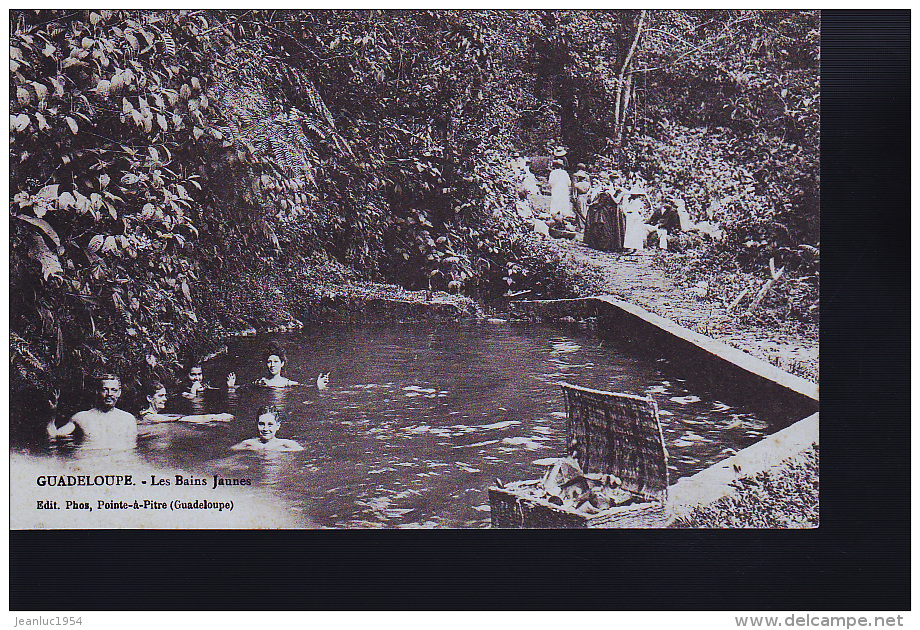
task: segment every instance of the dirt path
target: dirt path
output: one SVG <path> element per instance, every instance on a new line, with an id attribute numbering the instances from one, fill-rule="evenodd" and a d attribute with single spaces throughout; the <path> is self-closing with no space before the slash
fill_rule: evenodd
<path id="1" fill-rule="evenodd" d="M 741 321 L 737 314 L 729 313 L 722 302 L 709 299 L 705 291 L 692 286 L 683 286 L 668 276 L 664 268 L 662 257 L 677 255 L 659 250 L 648 250 L 631 255 L 601 252 L 574 241 L 555 240 L 554 244 L 576 283 L 576 291 L 583 296 L 609 294 L 633 303 L 686 327 L 748 352 L 785 370 L 816 382 L 818 378 L 818 349 L 817 326 L 803 330 L 790 327 L 786 329 L 766 328 Z"/>

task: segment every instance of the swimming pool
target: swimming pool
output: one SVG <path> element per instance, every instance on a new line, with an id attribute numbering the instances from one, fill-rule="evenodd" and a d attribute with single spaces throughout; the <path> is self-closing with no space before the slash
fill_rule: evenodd
<path id="1" fill-rule="evenodd" d="M 669 456 L 671 482 L 699 471 L 785 425 L 767 412 L 736 408 L 688 384 L 685 375 L 661 358 L 636 355 L 578 325 L 475 323 L 323 325 L 300 331 L 233 340 L 227 352 L 204 365 L 206 381 L 223 383 L 228 372 L 235 372 L 240 383 L 251 382 L 264 373 L 262 354 L 270 341 L 279 341 L 288 353 L 284 374 L 305 385 L 279 390 L 252 387 L 209 391 L 198 402 L 171 397 L 167 412 L 232 412 L 233 422 L 208 426 L 161 424 L 139 437 L 138 454 L 150 463 L 208 476 L 249 477 L 305 522 L 330 527 L 488 527 L 488 488 L 496 477 L 508 481 L 538 477 L 545 468 L 533 462 L 563 454 L 565 415 L 559 383 L 563 381 L 597 389 L 654 396 L 659 406 L 664 437 Z M 255 434 L 255 411 L 264 404 L 276 404 L 285 414 L 278 436 L 299 441 L 305 451 L 294 453 L 231 452 L 230 446 Z M 318 391 L 314 382 L 319 372 L 331 372 L 328 390 Z"/>

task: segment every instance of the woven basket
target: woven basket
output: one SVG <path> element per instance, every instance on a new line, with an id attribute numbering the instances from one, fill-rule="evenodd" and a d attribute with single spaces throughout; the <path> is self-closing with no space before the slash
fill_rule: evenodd
<path id="1" fill-rule="evenodd" d="M 667 508 L 668 469 L 657 405 L 653 399 L 601 391 L 562 384 L 567 416 L 566 433 L 569 444 L 574 439 L 580 446 L 580 463 L 585 474 L 599 473 L 616 475 L 621 481 L 621 487 L 629 492 L 639 502 L 619 507 L 613 507 L 595 514 L 586 514 L 570 508 L 553 504 L 539 496 L 540 480 L 513 482 L 502 488 L 494 487 L 489 488 L 492 527 L 505 528 L 648 528 L 665 527 L 671 518 Z"/>

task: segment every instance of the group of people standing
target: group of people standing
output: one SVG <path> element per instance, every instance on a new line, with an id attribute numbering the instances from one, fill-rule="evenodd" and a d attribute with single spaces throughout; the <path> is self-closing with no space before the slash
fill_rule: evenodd
<path id="1" fill-rule="evenodd" d="M 647 224 L 646 217 L 650 205 L 647 194 L 640 184 L 635 183 L 626 187 L 616 173 L 610 174 L 602 171 L 593 181 L 588 192 L 584 197 L 584 203 L 586 210 L 586 222 L 583 242 L 590 247 L 604 251 L 618 251 L 631 252 L 644 249 L 649 236 L 653 231 L 658 234 L 658 246 L 663 249 L 667 249 L 667 229 L 653 224 L 654 216 Z"/>
<path id="2" fill-rule="evenodd" d="M 624 178 L 620 173 L 603 171 L 593 175 L 588 174 L 585 164 L 579 163 L 570 177 L 568 169 L 567 152 L 563 146 L 554 150 L 548 181 L 550 189 L 549 212 L 542 215 L 531 211 L 526 198 L 536 199 L 541 193 L 536 178 L 529 170 L 530 161 L 517 155 L 512 165 L 517 175 L 521 200 L 518 204 L 518 215 L 533 221 L 535 231 L 554 236 L 563 235 L 572 238 L 581 238 L 585 245 L 604 251 L 631 253 L 644 249 L 649 241 L 663 249 L 668 249 L 668 236 L 691 229 L 692 225 L 683 202 L 677 199 L 665 203 L 664 207 L 653 212 L 651 201 L 639 177 Z M 657 236 L 650 239 L 652 232 Z"/>

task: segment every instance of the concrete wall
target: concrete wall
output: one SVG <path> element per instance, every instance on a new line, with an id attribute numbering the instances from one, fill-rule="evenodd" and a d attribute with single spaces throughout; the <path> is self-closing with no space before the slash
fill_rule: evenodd
<path id="1" fill-rule="evenodd" d="M 512 308 L 513 317 L 547 320 L 569 317 L 577 319 L 596 318 L 598 336 L 613 338 L 639 352 L 667 358 L 671 364 L 679 367 L 693 383 L 715 391 L 728 402 L 762 409 L 769 406 L 771 416 L 785 416 L 792 421 L 818 411 L 818 386 L 742 351 L 678 325 L 671 321 L 632 304 L 607 295 L 580 299 L 517 302 Z"/>

